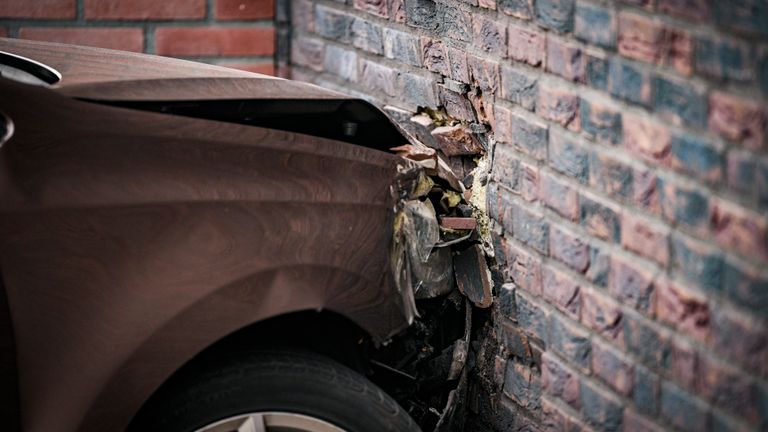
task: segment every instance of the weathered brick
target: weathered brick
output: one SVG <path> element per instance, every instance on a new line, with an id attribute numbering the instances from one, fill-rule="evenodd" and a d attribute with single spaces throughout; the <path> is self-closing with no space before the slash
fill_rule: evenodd
<path id="1" fill-rule="evenodd" d="M 633 190 L 632 203 L 636 206 L 644 209 L 654 214 L 659 214 L 661 210 L 659 201 L 658 180 L 656 174 L 652 171 L 642 168 L 636 168 L 633 172 Z"/>
<path id="2" fill-rule="evenodd" d="M 711 16 L 710 3 L 706 0 L 658 0 L 658 10 L 660 12 L 688 19 L 693 21 L 700 22 L 707 20 Z"/>
<path id="3" fill-rule="evenodd" d="M 758 163 L 753 153 L 742 149 L 734 148 L 727 153 L 726 170 L 728 174 L 727 182 L 729 187 L 739 192 L 749 194 L 755 190 L 757 165 Z M 715 151 L 713 148 L 709 151 Z"/>
<path id="4" fill-rule="evenodd" d="M 636 407 L 642 412 L 652 416 L 657 414 L 659 406 L 659 377 L 653 372 L 641 365 L 637 364 L 634 367 L 635 374 L 634 379 L 633 400 Z"/>
<path id="5" fill-rule="evenodd" d="M 341 43 L 351 43 L 352 28 L 354 17 L 352 16 L 324 6 L 318 5 L 315 8 L 315 17 L 314 22 L 316 34 Z"/>
<path id="6" fill-rule="evenodd" d="M 659 64 L 662 59 L 662 51 L 665 37 L 664 33 L 664 29 L 660 22 L 632 12 L 621 12 L 618 17 L 618 41 L 617 45 L 619 53 L 626 57 L 654 64 Z"/>
<path id="7" fill-rule="evenodd" d="M 695 70 L 703 75 L 721 79 L 726 79 L 740 81 L 748 81 L 755 78 L 756 72 L 752 61 L 756 54 L 753 48 L 748 43 L 735 39 L 703 36 L 696 39 L 695 44 Z"/>
<path id="8" fill-rule="evenodd" d="M 724 293 L 733 301 L 745 307 L 750 308 L 758 312 L 768 310 L 768 274 L 745 264 L 732 260 L 728 260 L 724 262 L 723 271 L 723 283 Z"/>
<path id="9" fill-rule="evenodd" d="M 577 372 L 556 356 L 548 351 L 543 353 L 542 358 L 542 370 L 541 381 L 544 392 L 548 394 L 561 399 L 568 404 L 577 409 L 580 407 L 579 392 L 579 378 Z"/>
<path id="10" fill-rule="evenodd" d="M 711 223 L 715 238 L 722 247 L 738 252 L 745 256 L 756 257 L 768 263 L 768 216 L 758 214 L 723 200 L 711 200 Z"/>
<path id="11" fill-rule="evenodd" d="M 665 32 L 665 43 L 663 49 L 663 53 L 664 63 L 674 68 L 681 74 L 685 76 L 690 76 L 693 70 L 694 43 L 691 35 L 689 32 L 676 28 L 667 28 Z"/>
<path id="12" fill-rule="evenodd" d="M 585 417 L 590 424 L 605 431 L 620 431 L 623 417 L 623 404 L 619 398 L 614 394 L 604 390 L 588 380 L 584 379 L 580 381 L 580 396 L 582 403 L 582 411 Z"/>
<path id="13" fill-rule="evenodd" d="M 582 183 L 586 183 L 588 176 L 588 153 L 586 149 L 561 133 L 553 130 L 549 135 L 549 153 L 550 165 L 556 170 Z"/>
<path id="14" fill-rule="evenodd" d="M 508 361 L 507 365 L 503 390 L 505 394 L 511 398 L 517 405 L 530 411 L 535 415 L 539 413 L 541 409 L 540 401 L 542 390 L 540 375 L 532 372 L 530 368 L 513 361 Z"/>
<path id="15" fill-rule="evenodd" d="M 441 41 L 426 37 L 422 37 L 420 42 L 421 46 L 422 59 L 424 67 L 428 70 L 439 73 L 446 76 L 450 75 L 450 68 L 446 49 Z"/>
<path id="16" fill-rule="evenodd" d="M 495 57 L 506 58 L 507 48 L 506 26 L 496 20 L 485 18 L 476 14 L 473 19 L 473 39 L 474 45 L 478 47 L 483 51 Z"/>
<path id="17" fill-rule="evenodd" d="M 438 84 L 438 96 L 440 103 L 445 109 L 448 115 L 457 119 L 471 122 L 475 120 L 474 112 L 470 101 L 463 95 L 448 89 L 444 84 Z"/>
<path id="18" fill-rule="evenodd" d="M 419 67 L 422 66 L 422 59 L 419 38 L 408 33 L 384 27 L 383 32 L 383 42 L 384 56 L 407 64 Z"/>
<path id="19" fill-rule="evenodd" d="M 721 286 L 723 267 L 723 261 L 721 253 L 715 248 L 680 234 L 674 233 L 671 240 L 673 262 L 673 267 L 678 270 L 681 275 L 689 281 L 708 290 L 715 291 L 719 291 Z"/>
<path id="20" fill-rule="evenodd" d="M 332 45 L 328 45 L 325 50 L 324 69 L 328 72 L 338 76 L 347 81 L 356 82 L 358 75 L 358 67 L 357 63 L 358 57 L 355 51 L 342 48 Z"/>
<path id="21" fill-rule="evenodd" d="M 624 248 L 659 263 L 663 268 L 668 265 L 670 256 L 669 237 L 670 232 L 669 228 L 664 225 L 652 222 L 645 218 L 629 212 L 622 213 L 621 230 L 621 243 Z"/>
<path id="22" fill-rule="evenodd" d="M 400 23 L 406 23 L 406 13 L 405 0 L 389 0 L 389 11 L 390 19 L 395 22 Z"/>
<path id="23" fill-rule="evenodd" d="M 658 178 L 658 184 L 660 193 L 659 200 L 663 216 L 670 221 L 686 226 L 699 232 L 705 232 L 709 219 L 709 198 L 704 192 L 691 186 L 676 183 L 667 178 Z"/>
<path id="24" fill-rule="evenodd" d="M 706 341 L 709 337 L 710 329 L 709 306 L 705 297 L 671 281 L 657 283 L 657 312 L 659 320 L 668 324 L 677 329 L 702 341 Z"/>
<path id="25" fill-rule="evenodd" d="M 470 80 L 485 93 L 492 94 L 496 94 L 499 87 L 499 66 L 497 62 L 484 59 L 474 56 L 468 54 L 467 59 Z"/>
<path id="26" fill-rule="evenodd" d="M 324 63 L 324 54 L 325 44 L 321 40 L 304 36 L 300 36 L 293 41 L 291 53 L 291 60 L 293 64 L 298 65 L 305 66 L 317 71 L 322 71 Z"/>
<path id="27" fill-rule="evenodd" d="M 613 296 L 625 304 L 647 315 L 653 315 L 654 311 L 654 299 L 656 292 L 655 274 L 650 269 L 632 262 L 627 258 L 621 258 L 614 256 L 611 262 L 611 270 L 609 286 L 609 290 Z"/>
<path id="28" fill-rule="evenodd" d="M 707 101 L 703 91 L 699 90 L 688 84 L 658 76 L 655 80 L 655 91 L 654 106 L 656 111 L 660 116 L 668 119 L 675 124 L 683 124 L 689 126 L 703 127 L 706 123 L 707 111 Z"/>
<path id="29" fill-rule="evenodd" d="M 648 418 L 644 417 L 630 408 L 625 408 L 623 420 L 623 432 L 664 432 L 664 429 L 656 425 Z"/>
<path id="30" fill-rule="evenodd" d="M 469 42 L 472 38 L 472 13 L 465 9 L 456 7 L 448 4 L 440 4 L 439 12 L 441 17 L 439 21 L 439 27 L 438 32 L 441 36 L 452 39 L 464 42 Z"/>
<path id="31" fill-rule="evenodd" d="M 755 175 L 755 189 L 757 193 L 758 203 L 763 209 L 768 208 L 768 157 L 764 156 L 758 159 Z"/>
<path id="32" fill-rule="evenodd" d="M 750 149 L 761 149 L 764 145 L 764 136 L 766 124 L 766 118 L 765 107 L 755 102 L 749 101 L 718 91 L 713 91 L 709 99 L 709 129 L 727 139 L 738 142 Z"/>
<path id="33" fill-rule="evenodd" d="M 532 111 L 534 110 L 538 93 L 538 78 L 532 74 L 503 65 L 501 69 L 501 93 L 502 97 L 512 102 L 520 105 L 524 108 Z"/>
<path id="34" fill-rule="evenodd" d="M 590 171 L 589 179 L 591 185 L 597 189 L 602 191 L 613 197 L 623 201 L 627 200 L 631 197 L 632 187 L 632 168 L 626 164 L 612 157 L 605 153 L 592 153 L 589 161 Z"/>
<path id="35" fill-rule="evenodd" d="M 537 119 L 517 114 L 513 114 L 512 121 L 512 140 L 515 147 L 537 159 L 544 160 L 547 154 L 548 130 L 548 126 Z"/>
<path id="36" fill-rule="evenodd" d="M 405 0 L 405 13 L 406 23 L 410 26 L 432 30 L 436 29 L 442 17 L 438 12 L 437 4 L 432 0 Z"/>
<path id="37" fill-rule="evenodd" d="M 713 405 L 737 415 L 753 424 L 759 424 L 767 414 L 762 409 L 759 392 L 756 385 L 745 375 L 731 365 L 707 356 L 702 356 L 697 375 L 697 388 L 704 398 Z"/>
<path id="38" fill-rule="evenodd" d="M 388 67 L 365 59 L 360 59 L 358 75 L 359 81 L 362 85 L 371 90 L 392 97 L 398 95 L 398 90 L 396 85 L 397 81 L 398 72 L 394 69 Z"/>
<path id="39" fill-rule="evenodd" d="M 596 331 L 601 335 L 615 344 L 619 346 L 623 346 L 623 325 L 622 318 L 623 314 L 620 307 L 614 300 L 607 296 L 601 291 L 593 290 L 582 290 L 582 312 L 581 316 L 582 322 L 585 326 Z"/>
<path id="40" fill-rule="evenodd" d="M 515 298 L 516 302 L 516 315 L 514 318 L 520 328 L 531 336 L 542 341 L 547 341 L 547 332 L 549 317 L 542 307 L 527 295 L 523 294 L 518 291 Z"/>
<path id="41" fill-rule="evenodd" d="M 578 131 L 580 127 L 579 114 L 579 98 L 577 94 L 567 89 L 540 84 L 539 86 L 538 97 L 536 108 L 537 112 L 542 118 L 554 121 L 571 130 Z"/>
<path id="42" fill-rule="evenodd" d="M 670 382 L 666 381 L 662 383 L 661 398 L 661 414 L 664 419 L 680 430 L 694 432 L 706 430 L 709 422 L 709 414 L 707 406 L 702 402 Z"/>
<path id="43" fill-rule="evenodd" d="M 763 376 L 768 375 L 768 332 L 763 324 L 755 321 L 753 317 L 740 311 L 730 311 L 725 308 L 713 308 L 712 315 L 713 349 L 725 357 L 733 361 L 735 365 L 741 365 L 752 371 Z"/>
<path id="44" fill-rule="evenodd" d="M 533 0 L 497 0 L 498 4 L 498 9 L 504 13 L 524 20 L 530 20 L 533 15 Z"/>
<path id="45" fill-rule="evenodd" d="M 634 377 L 633 367 L 630 361 L 622 356 L 619 352 L 604 342 L 597 339 L 593 339 L 592 344 L 591 366 L 593 374 L 601 379 L 609 386 L 621 395 L 628 396 L 632 394 Z"/>
<path id="46" fill-rule="evenodd" d="M 648 70 L 621 59 L 617 57 L 613 57 L 609 62 L 608 90 L 612 95 L 630 102 L 646 106 L 650 106 L 651 100 L 651 83 L 650 74 Z"/>
<path id="47" fill-rule="evenodd" d="M 616 206 L 607 202 L 599 200 L 595 197 L 582 194 L 580 198 L 580 217 L 581 225 L 586 229 L 588 233 L 604 240 L 618 242 L 620 238 L 620 227 L 619 208 Z"/>
<path id="48" fill-rule="evenodd" d="M 526 162 L 521 162 L 520 177 L 520 194 L 523 199 L 529 202 L 535 201 L 538 199 L 539 191 L 539 171 L 538 166 L 530 164 Z"/>
<path id="49" fill-rule="evenodd" d="M 454 126 L 442 126 L 434 129 L 431 134 L 435 139 L 438 148 L 446 155 L 450 157 L 480 154 L 484 152 L 484 148 L 482 144 L 475 133 L 474 133 L 466 126 L 459 124 Z"/>
<path id="50" fill-rule="evenodd" d="M 738 33 L 763 36 L 768 35 L 768 28 L 765 24 L 768 20 L 768 3 L 761 0 L 736 0 L 730 1 L 713 2 L 714 9 L 713 15 L 717 24 L 722 27 L 732 30 Z"/>
<path id="51" fill-rule="evenodd" d="M 668 376 L 672 377 L 678 385 L 681 385 L 690 390 L 693 389 L 695 378 L 698 372 L 697 366 L 698 364 L 698 354 L 693 344 L 682 338 L 678 337 L 674 337 L 670 339 L 670 352 L 663 368 Z"/>
<path id="52" fill-rule="evenodd" d="M 585 60 L 581 48 L 564 40 L 549 36 L 546 45 L 546 70 L 552 73 L 574 82 L 585 82 Z"/>
<path id="53" fill-rule="evenodd" d="M 524 364 L 530 364 L 532 355 L 531 354 L 529 339 L 522 331 L 510 322 L 503 322 L 501 325 L 501 340 L 505 348 L 507 348 L 508 354 Z M 505 365 L 509 367 L 512 360 Z"/>
<path id="54" fill-rule="evenodd" d="M 616 20 L 613 11 L 601 6 L 579 2 L 576 6 L 575 17 L 575 28 L 574 33 L 576 37 L 584 41 L 607 48 L 613 48 L 616 44 Z"/>
<path id="55" fill-rule="evenodd" d="M 544 33 L 534 29 L 526 28 L 511 24 L 508 26 L 508 45 L 507 54 L 510 59 L 527 63 L 533 66 L 538 66 L 542 64 L 544 60 L 546 39 Z"/>
<path id="56" fill-rule="evenodd" d="M 650 367 L 654 368 L 658 368 L 664 365 L 668 360 L 670 349 L 669 335 L 665 332 L 655 329 L 645 320 L 641 318 L 639 319 L 625 315 L 623 319 L 625 343 L 628 351 L 636 356 L 644 363 Z"/>
<path id="57" fill-rule="evenodd" d="M 607 285 L 610 268 L 610 255 L 608 249 L 591 244 L 590 247 L 590 266 L 585 275 L 587 279 L 597 286 L 605 287 Z"/>
<path id="58" fill-rule="evenodd" d="M 565 33 L 571 32 L 573 28 L 574 0 L 538 0 L 535 2 L 536 16 L 538 24 L 543 27 Z"/>
<path id="59" fill-rule="evenodd" d="M 588 138 L 597 142 L 615 145 L 622 141 L 622 120 L 620 112 L 611 106 L 583 98 L 580 99 L 580 110 L 581 128 L 584 135 Z"/>
<path id="60" fill-rule="evenodd" d="M 577 221 L 579 216 L 578 195 L 575 189 L 551 174 L 543 171 L 540 178 L 540 197 L 546 206 L 554 211 L 563 217 L 573 221 Z"/>
<path id="61" fill-rule="evenodd" d="M 314 9 L 315 3 L 308 0 L 294 0 L 291 5 L 291 24 L 297 28 L 302 28 L 309 32 L 315 32 L 315 13 Z"/>
<path id="62" fill-rule="evenodd" d="M 493 130 L 496 141 L 503 144 L 512 144 L 513 140 L 512 128 L 513 118 L 513 112 L 507 108 L 497 104 L 493 108 L 496 123 Z"/>
<path id="63" fill-rule="evenodd" d="M 448 47 L 448 54 L 450 73 L 452 79 L 467 84 L 470 82 L 468 65 L 467 62 L 467 55 L 461 50 L 454 48 Z"/>
<path id="64" fill-rule="evenodd" d="M 637 154 L 650 161 L 664 165 L 668 164 L 671 146 L 671 135 L 668 129 L 660 124 L 644 118 L 631 114 L 625 114 L 623 118 L 623 145 L 630 151 Z"/>
<path id="65" fill-rule="evenodd" d="M 545 254 L 548 252 L 549 224 L 541 215 L 532 212 L 521 206 L 513 205 L 513 233 L 516 239 L 538 251 Z"/>
<path id="66" fill-rule="evenodd" d="M 482 8 L 493 10 L 497 10 L 496 0 L 478 0 L 478 6 Z"/>
<path id="67" fill-rule="evenodd" d="M 497 291 L 497 303 L 495 303 L 502 317 L 507 318 L 511 320 L 516 314 L 516 307 L 515 294 L 516 288 L 514 284 L 504 283 Z M 518 330 L 517 326 L 513 325 L 511 322 L 507 323 L 500 319 L 501 325 L 498 321 L 496 324 L 502 328 L 502 332 L 506 331 L 507 326 L 508 327 Z"/>
<path id="68" fill-rule="evenodd" d="M 435 107 L 439 104 L 432 79 L 423 77 L 412 73 L 399 73 L 400 82 L 398 86 L 402 91 L 403 102 L 412 106 L 415 111 L 415 107 Z"/>
<path id="69" fill-rule="evenodd" d="M 671 154 L 670 163 L 673 168 L 699 179 L 712 183 L 717 183 L 722 179 L 723 173 L 723 165 L 721 152 L 711 144 L 695 136 L 688 134 L 673 137 L 671 143 Z"/>
<path id="70" fill-rule="evenodd" d="M 389 10 L 387 0 L 353 0 L 353 7 L 355 8 L 383 18 L 389 18 Z"/>
<path id="71" fill-rule="evenodd" d="M 505 253 L 507 257 L 510 275 L 513 282 L 519 287 L 527 291 L 537 295 L 542 295 L 542 289 L 541 259 L 535 255 L 530 253 L 519 247 L 510 241 L 506 245 Z"/>
<path id="72" fill-rule="evenodd" d="M 585 272 L 589 266 L 589 250 L 588 246 L 577 234 L 567 231 L 561 227 L 553 226 L 550 232 L 550 253 L 552 257 L 562 262 L 571 268 L 579 272 Z"/>
<path id="73" fill-rule="evenodd" d="M 542 412 L 541 425 L 541 429 L 550 432 L 563 432 L 569 430 L 569 415 L 556 403 L 545 396 L 541 400 Z"/>
<path id="74" fill-rule="evenodd" d="M 609 68 L 609 64 L 605 55 L 587 50 L 585 53 L 586 68 L 585 75 L 585 79 L 587 84 L 592 87 L 601 90 L 607 90 L 608 86 Z"/>
<path id="75" fill-rule="evenodd" d="M 549 343 L 547 346 L 563 356 L 576 366 L 585 372 L 589 370 L 590 362 L 590 353 L 591 351 L 589 333 L 575 325 L 572 321 L 557 314 L 551 314 L 550 323 Z"/>
<path id="76" fill-rule="evenodd" d="M 738 432 L 751 430 L 752 428 L 739 418 L 738 419 L 716 411 L 711 412 L 712 432 Z"/>
<path id="77" fill-rule="evenodd" d="M 580 286 L 573 278 L 562 272 L 552 267 L 545 266 L 542 270 L 543 280 L 543 294 L 544 298 L 551 302 L 557 309 L 575 320 L 579 320 L 581 305 Z"/>

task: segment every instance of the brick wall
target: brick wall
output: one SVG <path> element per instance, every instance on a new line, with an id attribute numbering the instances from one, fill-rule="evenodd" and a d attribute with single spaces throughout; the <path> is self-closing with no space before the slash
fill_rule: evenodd
<path id="1" fill-rule="evenodd" d="M 177 57 L 232 67 L 267 74 L 275 74 L 275 0 L 0 0 L 0 37 L 10 37 L 84 45 Z"/>
<path id="2" fill-rule="evenodd" d="M 763 0 L 590 0 L 297 0 L 292 3 L 293 34 L 291 55 L 294 77 L 401 108 L 393 111 L 409 130 L 409 112 L 442 106 L 455 119 L 488 125 L 495 142 L 487 210 L 495 221 L 496 293 L 490 337 L 502 342 L 476 370 L 478 378 L 471 397 L 472 423 L 466 430 L 656 430 L 719 431 L 768 429 L 768 153 L 766 145 L 766 104 L 768 92 L 768 4 Z"/>

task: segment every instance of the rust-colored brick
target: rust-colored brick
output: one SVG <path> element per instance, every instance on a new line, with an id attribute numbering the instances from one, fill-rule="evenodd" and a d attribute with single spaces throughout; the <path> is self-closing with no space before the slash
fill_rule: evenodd
<path id="1" fill-rule="evenodd" d="M 274 29 L 270 28 L 246 27 L 165 27 L 157 29 L 155 35 L 157 53 L 162 55 L 183 56 L 227 56 L 270 55 L 274 53 L 275 36 Z"/>
<path id="2" fill-rule="evenodd" d="M 205 0 L 165 0 L 161 1 L 153 0 L 84 0 L 85 19 L 108 20 L 136 20 L 157 19 L 168 20 L 191 19 L 201 19 L 205 17 Z"/>
<path id="3" fill-rule="evenodd" d="M 139 52 L 143 52 L 144 42 L 144 35 L 142 29 L 138 28 L 87 28 L 32 27 L 20 29 L 19 38 L 80 45 Z"/>

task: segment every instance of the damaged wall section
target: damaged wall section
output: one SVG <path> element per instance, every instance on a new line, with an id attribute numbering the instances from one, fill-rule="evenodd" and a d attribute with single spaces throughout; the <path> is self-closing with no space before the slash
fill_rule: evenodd
<path id="1" fill-rule="evenodd" d="M 468 430 L 759 430 L 768 428 L 768 172 L 766 129 L 768 78 L 767 10 L 760 1 L 403 0 L 291 1 L 293 26 L 291 52 L 293 77 L 364 98 L 384 108 L 401 127 L 441 155 L 464 185 L 480 184 L 465 201 L 486 210 L 491 219 L 479 221 L 493 243 L 493 305 L 487 309 L 475 308 L 470 380 Z M 466 156 L 482 147 L 487 157 Z M 460 259 L 476 260 L 471 251 Z"/>

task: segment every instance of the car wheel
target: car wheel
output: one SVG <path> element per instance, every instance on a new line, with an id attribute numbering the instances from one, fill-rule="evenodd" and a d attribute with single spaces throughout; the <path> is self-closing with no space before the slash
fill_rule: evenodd
<path id="1" fill-rule="evenodd" d="M 420 431 L 419 427 L 395 401 L 367 379 L 348 368 L 326 357 L 311 352 L 271 350 L 232 354 L 183 371 L 181 376 L 176 376 L 153 396 L 133 421 L 129 430 L 138 431 L 183 431 L 222 432 L 226 431 L 337 432 Z"/>

